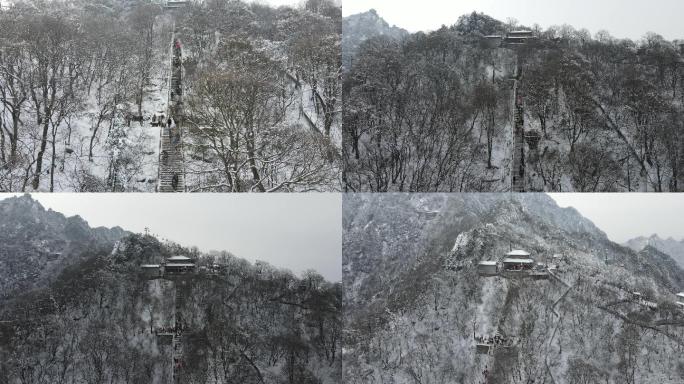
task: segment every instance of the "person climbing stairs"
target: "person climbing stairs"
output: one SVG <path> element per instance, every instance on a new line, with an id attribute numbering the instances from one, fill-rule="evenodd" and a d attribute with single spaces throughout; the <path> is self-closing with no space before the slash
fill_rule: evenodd
<path id="1" fill-rule="evenodd" d="M 182 121 L 182 116 L 183 112 L 182 107 L 182 52 L 180 40 L 174 35 L 172 41 L 171 69 L 169 81 L 168 113 L 169 119 L 161 124 L 158 185 L 157 188 L 158 192 L 181 192 L 185 190 L 184 160 L 183 152 Z"/>

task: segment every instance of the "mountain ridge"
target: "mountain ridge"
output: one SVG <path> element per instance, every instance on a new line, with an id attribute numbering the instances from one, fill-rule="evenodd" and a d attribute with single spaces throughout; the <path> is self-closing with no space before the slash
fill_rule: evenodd
<path id="1" fill-rule="evenodd" d="M 675 306 L 675 293 L 684 288 L 684 273 L 670 256 L 650 246 L 637 252 L 609 240 L 603 231 L 573 209 L 562 209 L 547 195 L 500 196 L 483 194 L 447 195 L 396 194 L 382 197 L 345 196 L 343 254 L 346 316 L 351 340 L 345 344 L 345 375 L 351 383 L 360 383 L 371 378 L 392 377 L 395 383 L 411 383 L 417 374 L 423 383 L 440 383 L 446 376 L 461 382 L 515 382 L 552 376 L 556 382 L 576 382 L 582 373 L 596 382 L 626 382 L 624 366 L 633 364 L 614 352 L 629 342 L 654 354 L 670 353 L 684 342 L 668 324 L 684 324 L 684 313 Z M 535 261 L 555 266 L 547 279 L 529 279 L 501 274 L 494 277 L 478 276 L 478 262 L 489 260 L 501 260 L 510 249 L 524 249 L 531 253 Z M 660 359 L 641 363 L 635 370 L 645 382 L 673 383 L 682 378 L 674 373 L 683 359 L 668 361 Z M 495 335 L 516 339 L 515 350 L 482 355 L 475 353 L 474 335 Z M 657 343 L 650 333 L 638 341 L 632 339 L 632 332 L 642 332 L 646 329 L 665 338 Z M 601 343 L 583 343 L 600 338 Z"/>
<path id="2" fill-rule="evenodd" d="M 91 228 L 83 218 L 77 215 L 68 217 L 51 209 L 45 209 L 39 201 L 32 198 L 28 193 L 21 196 L 11 197 L 0 201 L 0 294 L 5 294 L 20 289 L 27 289 L 48 284 L 51 277 L 70 265 L 79 262 L 79 256 L 84 249 L 106 248 L 111 250 L 116 242 L 132 233 L 118 227 L 109 228 L 103 227 Z"/>
<path id="3" fill-rule="evenodd" d="M 399 40 L 411 34 L 404 29 L 394 25 L 390 26 L 377 12 L 374 8 L 367 11 L 344 17 L 342 25 L 343 30 L 342 39 L 342 49 L 343 65 L 348 68 L 360 45 L 367 40 L 377 36 L 384 36 L 393 39 Z"/>
<path id="4" fill-rule="evenodd" d="M 0 232 L 0 376 L 0 382 L 131 383 L 205 382 L 258 384 L 287 382 L 329 384 L 338 382 L 341 370 L 340 349 L 342 284 L 329 281 L 313 270 L 296 277 L 291 271 L 261 262 L 252 263 L 226 252 L 205 253 L 145 234 L 139 234 L 99 228 L 90 228 L 82 218 L 46 210 L 28 195 L 0 202 L 0 228 L 13 230 Z M 193 260 L 193 270 L 165 274 L 163 279 L 142 269 L 141 264 L 160 263 L 175 255 L 186 255 Z"/>
<path id="5" fill-rule="evenodd" d="M 671 236 L 665 239 L 656 234 L 652 234 L 651 236 L 640 236 L 629 240 L 623 243 L 623 245 L 638 252 L 642 250 L 646 247 L 651 246 L 656 249 L 671 256 L 676 261 L 680 267 L 684 268 L 684 239 L 680 240 L 676 240 Z"/>

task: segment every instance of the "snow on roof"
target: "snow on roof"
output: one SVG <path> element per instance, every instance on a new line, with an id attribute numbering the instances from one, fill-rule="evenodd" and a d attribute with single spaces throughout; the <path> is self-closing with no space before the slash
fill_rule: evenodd
<path id="1" fill-rule="evenodd" d="M 513 250 L 505 255 L 510 256 L 530 256 L 530 253 L 527 252 L 523 250 Z"/>
<path id="2" fill-rule="evenodd" d="M 493 266 L 497 265 L 497 262 L 495 261 L 481 261 L 477 264 L 482 265 L 489 266 Z"/>
<path id="3" fill-rule="evenodd" d="M 530 264 L 534 263 L 534 261 L 530 259 L 510 258 L 506 258 L 502 261 L 505 263 L 524 264 Z"/>
<path id="4" fill-rule="evenodd" d="M 161 266 L 158 264 L 145 264 L 141 265 L 141 268 L 158 268 Z"/>
<path id="5" fill-rule="evenodd" d="M 165 265 L 167 266 L 165 267 L 194 267 L 195 265 L 196 264 L 188 263 L 169 263 Z"/>
<path id="6" fill-rule="evenodd" d="M 684 298 L 684 292 L 679 292 L 681 293 L 677 293 L 676 296 Z"/>
<path id="7" fill-rule="evenodd" d="M 166 260 L 173 261 L 183 261 L 192 260 L 188 257 L 180 255 L 176 255 L 169 258 Z"/>

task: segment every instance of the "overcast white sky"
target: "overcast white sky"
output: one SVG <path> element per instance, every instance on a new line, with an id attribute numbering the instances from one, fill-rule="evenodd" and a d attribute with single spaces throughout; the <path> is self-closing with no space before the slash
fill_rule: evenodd
<path id="1" fill-rule="evenodd" d="M 274 6 L 288 5 L 292 6 L 296 6 L 303 2 L 303 0 L 246 0 L 249 2 L 253 2 L 271 5 Z"/>
<path id="2" fill-rule="evenodd" d="M 242 194 L 65 194 L 32 194 L 44 206 L 69 216 L 79 214 L 93 226 L 119 226 L 134 232 L 142 232 L 146 226 L 154 233 L 187 246 L 195 245 L 204 250 L 226 250 L 251 261 L 262 260 L 297 273 L 312 267 L 330 280 L 339 281 L 341 276 L 341 194 L 278 194 L 274 195 Z M 592 221 L 614 241 L 621 243 L 638 236 L 648 236 L 655 233 L 665 238 L 672 237 L 679 240 L 684 238 L 684 194 L 630 193 L 611 194 L 564 193 L 549 195 L 562 207 L 572 206 Z M 8 194 L 0 194 L 0 199 L 7 198 Z"/>
<path id="3" fill-rule="evenodd" d="M 296 6 L 304 3 L 307 0 L 245 0 L 248 2 L 255 2 L 272 5 L 272 6 L 276 6 L 287 5 Z M 0 0 L 0 5 L 7 4 L 9 3 L 9 0 Z M 339 3 L 340 0 L 335 0 Z"/>
<path id="4" fill-rule="evenodd" d="M 638 39 L 651 30 L 671 40 L 684 38 L 684 28 L 681 23 L 684 18 L 684 0 L 416 0 L 343 0 L 343 16 L 367 11 L 373 7 L 390 25 L 394 24 L 412 32 L 437 29 L 442 25 L 453 25 L 459 16 L 476 11 L 485 13 L 502 21 L 512 18 L 517 19 L 521 24 L 530 26 L 537 23 L 543 27 L 554 25 L 569 24 L 578 29 L 586 28 L 593 34 L 600 30 L 608 30 L 614 37 Z"/>
<path id="5" fill-rule="evenodd" d="M 306 2 L 306 0 L 247 0 L 247 1 L 260 3 L 267 4 L 274 6 L 288 5 L 293 6 L 297 6 Z M 339 4 L 340 0 L 335 0 L 333 1 Z"/>
<path id="6" fill-rule="evenodd" d="M 79 194 L 56 193 L 52 194 L 32 194 L 42 205 L 69 216 L 80 215 L 93 227 L 101 226 L 112 227 L 117 225 L 130 231 L 141 233 L 148 226 L 153 233 L 186 246 L 196 245 L 202 250 L 225 250 L 251 261 L 262 260 L 276 266 L 287 268 L 298 274 L 307 269 L 314 269 L 332 281 L 341 281 L 341 196 L 337 194 L 277 194 L 273 195 L 231 194 Z M 8 194 L 0 194 L 0 199 L 7 198 Z"/>
<path id="7" fill-rule="evenodd" d="M 572 206 L 583 215 L 591 220 L 615 242 L 622 243 L 632 238 L 640 236 L 649 236 L 655 233 L 664 238 L 671 237 L 680 240 L 684 238 L 684 194 L 670 193 L 563 193 L 548 194 L 562 207 Z"/>

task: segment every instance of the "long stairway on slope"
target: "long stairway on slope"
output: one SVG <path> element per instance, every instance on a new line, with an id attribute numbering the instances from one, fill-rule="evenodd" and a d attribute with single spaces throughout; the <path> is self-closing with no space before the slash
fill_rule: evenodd
<path id="1" fill-rule="evenodd" d="M 184 343 L 185 322 L 181 314 L 182 308 L 184 307 L 187 293 L 186 291 L 185 282 L 180 281 L 176 281 L 176 286 L 174 298 L 175 322 L 175 330 L 172 341 L 172 346 L 173 350 L 172 354 L 173 358 L 173 378 L 174 384 L 184 384 L 183 376 L 183 372 L 186 368 L 186 363 L 184 359 L 183 347 Z"/>
<path id="2" fill-rule="evenodd" d="M 514 120 L 513 143 L 512 179 L 512 192 L 525 192 L 525 165 L 524 142 L 524 113 L 521 101 L 517 100 L 515 105 Z"/>
<path id="3" fill-rule="evenodd" d="M 175 125 L 173 130 L 169 127 L 162 124 L 160 138 L 158 192 L 183 192 L 185 189 L 185 182 L 183 148 L 182 122 L 183 118 L 182 100 L 183 92 L 182 77 L 183 73 L 182 62 L 182 50 L 179 39 L 174 35 L 172 40 L 171 69 L 169 77 L 169 84 L 168 107 L 167 113 L 169 118 L 173 119 Z"/>
<path id="4" fill-rule="evenodd" d="M 159 167 L 159 192 L 180 192 L 184 190 L 184 177 L 182 145 L 179 141 L 175 146 L 168 129 L 163 129 L 161 136 L 160 156 Z"/>

